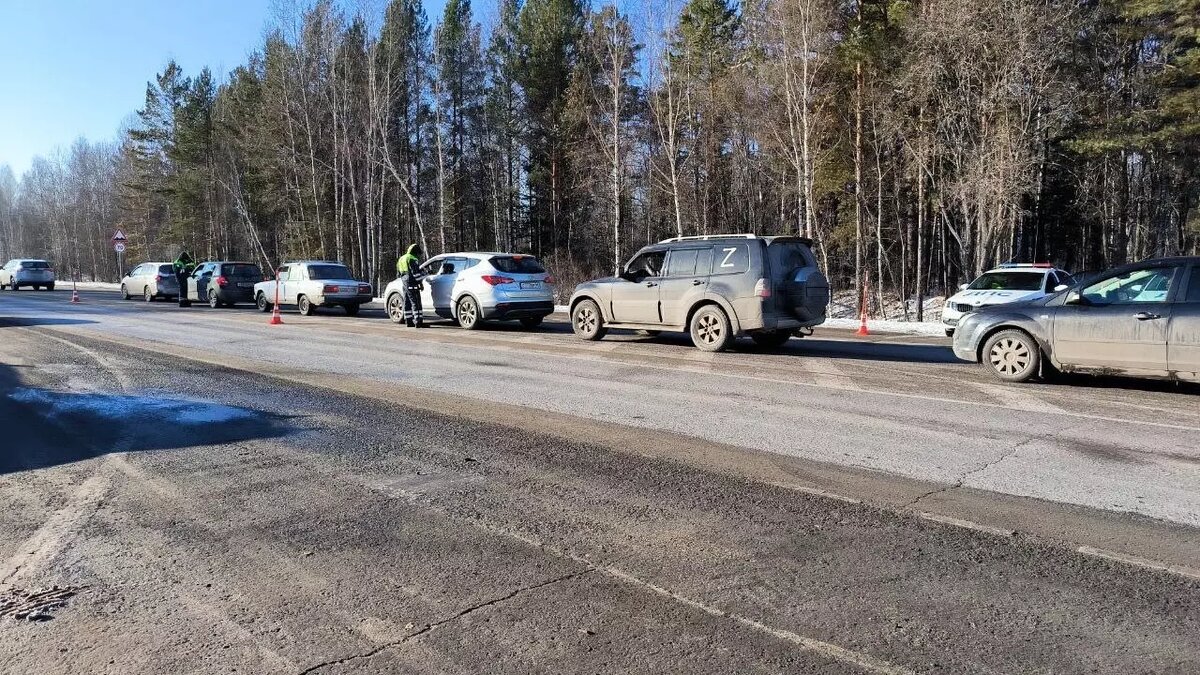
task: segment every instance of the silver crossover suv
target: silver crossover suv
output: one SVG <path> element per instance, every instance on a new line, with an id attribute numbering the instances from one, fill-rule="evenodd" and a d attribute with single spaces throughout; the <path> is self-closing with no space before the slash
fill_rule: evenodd
<path id="1" fill-rule="evenodd" d="M 487 320 L 518 320 L 528 329 L 540 325 L 545 317 L 554 311 L 554 280 L 537 258 L 526 255 L 491 252 L 463 252 L 439 255 L 422 264 L 419 271 L 424 277 L 422 292 L 422 311 L 455 321 L 464 329 L 477 329 Z M 403 280 L 397 279 L 389 284 L 384 293 L 388 314 L 395 323 L 403 322 Z"/>
<path id="2" fill-rule="evenodd" d="M 43 288 L 53 291 L 55 287 L 55 273 L 47 261 L 35 259 L 16 259 L 8 262 L 0 270 L 0 289 L 9 288 L 13 290 L 19 290 L 22 286 L 31 287 L 36 290 Z"/>
<path id="3" fill-rule="evenodd" d="M 797 237 L 761 237 L 749 234 L 674 238 L 641 249 L 617 276 L 579 284 L 569 304 L 574 332 L 585 340 L 600 340 L 609 328 L 690 332 L 694 344 L 704 351 L 722 351 L 739 335 L 750 335 L 760 346 L 779 347 L 794 334 L 802 336 L 824 321 L 830 293 L 827 279 L 818 268 L 808 239 Z"/>

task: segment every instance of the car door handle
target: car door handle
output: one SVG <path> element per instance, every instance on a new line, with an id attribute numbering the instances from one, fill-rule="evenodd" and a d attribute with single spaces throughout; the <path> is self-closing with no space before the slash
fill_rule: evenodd
<path id="1" fill-rule="evenodd" d="M 1161 318 L 1161 316 L 1157 314 L 1152 313 L 1143 311 L 1133 315 L 1136 320 L 1142 321 L 1153 320 Z"/>
<path id="2" fill-rule="evenodd" d="M 702 280 L 693 280 L 692 285 L 697 286 L 701 285 L 705 282 Z"/>

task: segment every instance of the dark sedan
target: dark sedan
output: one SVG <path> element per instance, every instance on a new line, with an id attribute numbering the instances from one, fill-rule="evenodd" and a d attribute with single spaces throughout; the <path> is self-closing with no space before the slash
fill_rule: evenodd
<path id="1" fill-rule="evenodd" d="M 1020 382 L 1056 371 L 1200 381 L 1200 257 L 1175 257 L 1155 259 L 1115 268 L 1048 297 L 1034 301 L 983 308 L 964 316 L 954 337 L 954 352 L 960 359 L 981 363 L 996 376 L 1004 381 Z"/>
<path id="2" fill-rule="evenodd" d="M 255 263 L 230 261 L 209 261 L 199 265 L 187 282 L 187 296 L 190 300 L 208 304 L 212 307 L 233 306 L 238 303 L 254 304 L 254 285 L 264 279 L 261 269 Z"/>

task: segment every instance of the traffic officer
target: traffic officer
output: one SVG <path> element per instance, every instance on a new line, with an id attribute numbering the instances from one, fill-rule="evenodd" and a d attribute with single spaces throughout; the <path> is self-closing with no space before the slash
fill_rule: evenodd
<path id="1" fill-rule="evenodd" d="M 191 303 L 188 297 L 188 287 L 187 280 L 191 275 L 197 265 L 190 253 L 183 249 L 173 263 L 173 270 L 179 286 L 178 303 L 178 307 L 190 307 Z"/>
<path id="2" fill-rule="evenodd" d="M 397 264 L 398 277 L 402 280 L 403 298 L 403 314 L 406 326 L 411 327 L 424 328 L 421 300 L 421 287 L 423 275 L 419 273 L 422 251 L 419 244 L 414 243 L 407 250 L 405 254 L 398 259 Z"/>

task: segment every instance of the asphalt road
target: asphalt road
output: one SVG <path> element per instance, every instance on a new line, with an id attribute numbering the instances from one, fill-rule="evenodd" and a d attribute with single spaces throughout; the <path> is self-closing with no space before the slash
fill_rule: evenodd
<path id="1" fill-rule="evenodd" d="M 369 311 L 354 320 L 333 311 L 271 327 L 258 312 L 123 302 L 110 293 L 84 292 L 82 305 L 68 305 L 68 293 L 0 293 L 0 525 L 0 626 L 7 654 L 0 669 L 21 673 L 128 672 L 1195 672 L 1200 669 L 1200 398 L 1173 385 L 1087 380 L 1032 386 L 999 385 L 951 357 L 944 341 L 824 332 L 771 354 L 745 345 L 728 354 L 699 354 L 681 337 L 616 336 L 597 344 L 579 342 L 561 322 L 534 333 L 509 328 L 404 330 Z"/>

